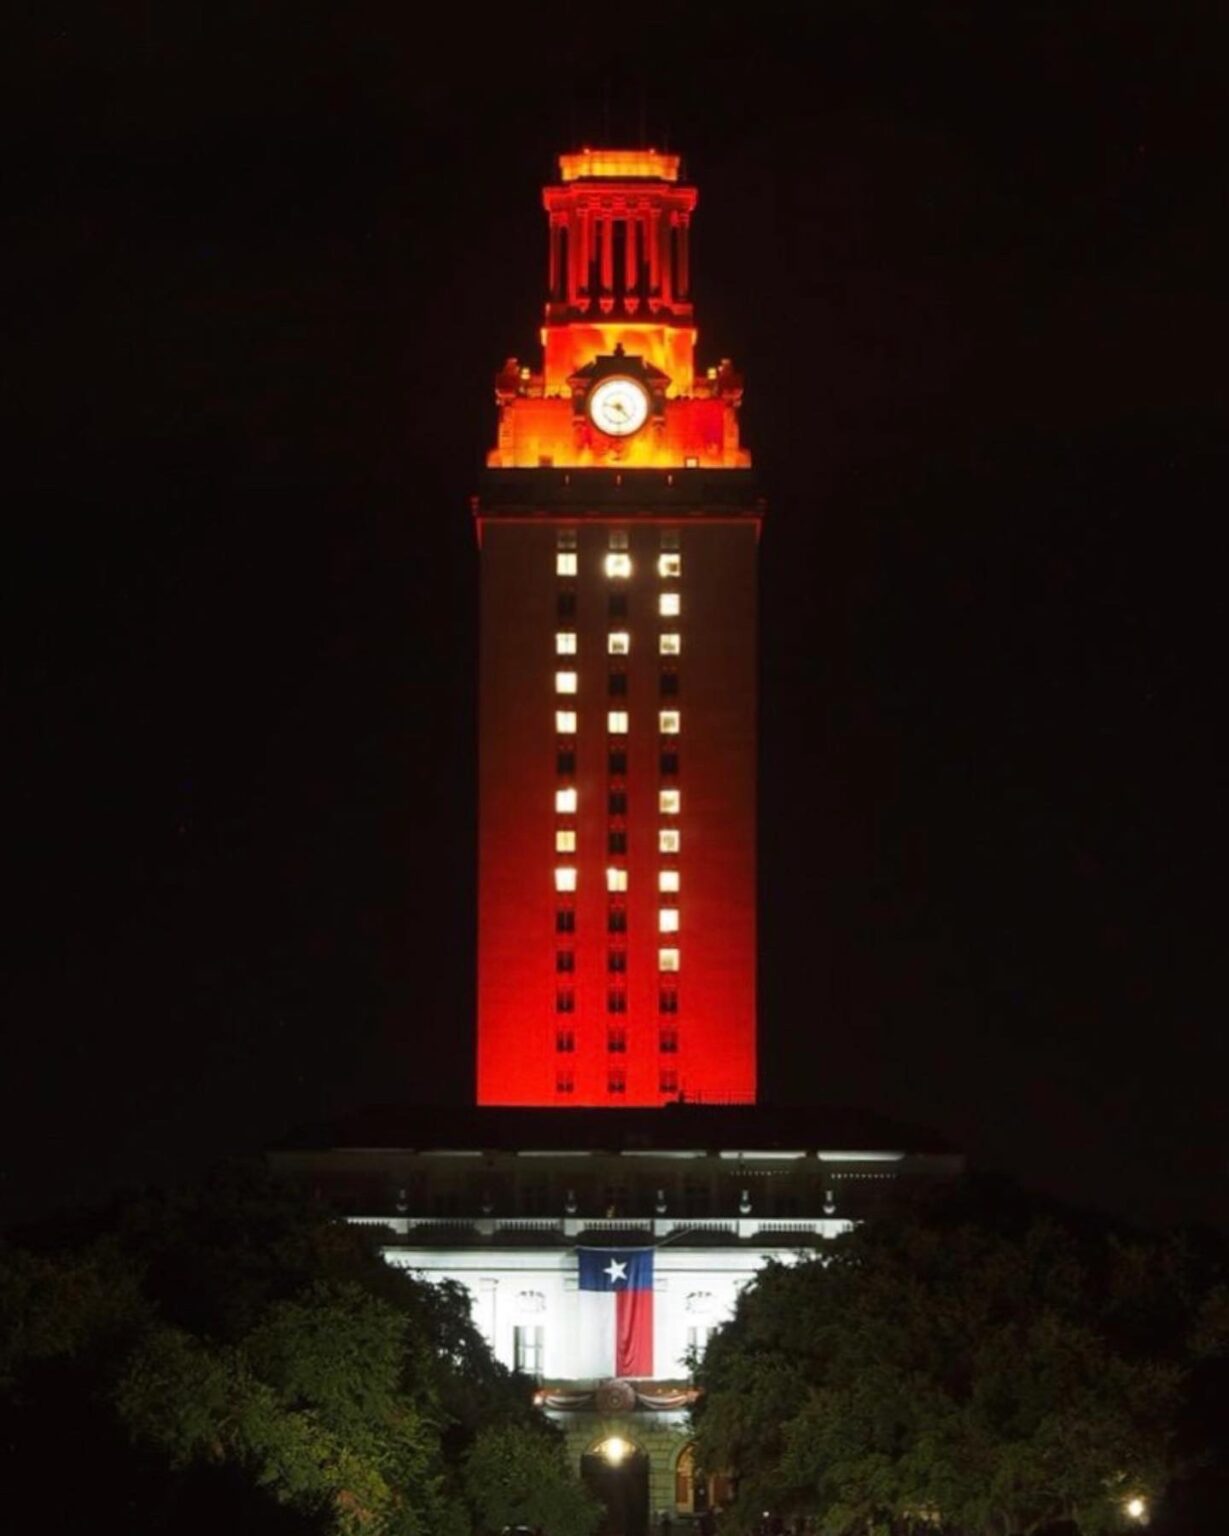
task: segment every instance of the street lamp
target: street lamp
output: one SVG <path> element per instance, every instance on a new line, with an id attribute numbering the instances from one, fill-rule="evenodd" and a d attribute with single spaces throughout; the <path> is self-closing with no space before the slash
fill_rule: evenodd
<path id="1" fill-rule="evenodd" d="M 625 1440 L 618 1435 L 607 1438 L 598 1448 L 601 1455 L 612 1467 L 620 1466 L 631 1448 Z"/>
<path id="2" fill-rule="evenodd" d="M 1129 1497 L 1123 1503 L 1123 1511 L 1129 1519 L 1141 1525 L 1148 1522 L 1149 1513 L 1147 1500 L 1141 1495 L 1136 1494 Z"/>

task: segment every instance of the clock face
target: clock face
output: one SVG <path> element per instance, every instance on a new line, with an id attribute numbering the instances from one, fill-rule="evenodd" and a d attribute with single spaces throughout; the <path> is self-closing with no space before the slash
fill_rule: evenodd
<path id="1" fill-rule="evenodd" d="M 614 436 L 623 436 L 636 432 L 648 418 L 649 402 L 647 394 L 641 385 L 630 377 L 616 376 L 605 379 L 596 386 L 589 397 L 588 412 L 593 423 L 601 432 Z"/>

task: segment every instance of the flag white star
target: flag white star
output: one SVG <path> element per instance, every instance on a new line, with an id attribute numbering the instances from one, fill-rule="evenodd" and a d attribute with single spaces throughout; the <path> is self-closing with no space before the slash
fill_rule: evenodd
<path id="1" fill-rule="evenodd" d="M 609 1279 L 612 1286 L 616 1284 L 621 1280 L 626 1283 L 627 1277 L 626 1273 L 627 1267 L 626 1262 L 620 1262 L 612 1259 L 607 1267 L 603 1272 Z"/>

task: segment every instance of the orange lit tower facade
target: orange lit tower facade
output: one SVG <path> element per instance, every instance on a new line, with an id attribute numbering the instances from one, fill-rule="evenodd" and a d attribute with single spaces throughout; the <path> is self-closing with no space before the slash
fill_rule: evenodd
<path id="1" fill-rule="evenodd" d="M 697 372 L 688 244 L 697 191 L 680 180 L 680 157 L 649 150 L 587 150 L 560 156 L 560 181 L 543 192 L 549 224 L 549 273 L 540 369 L 509 359 L 497 377 L 498 433 L 474 508 L 481 554 L 478 1100 L 483 1105 L 632 1107 L 686 1100 L 719 1103 L 754 1101 L 756 1078 L 756 563 L 762 511 L 738 432 L 742 382 L 728 360 Z"/>

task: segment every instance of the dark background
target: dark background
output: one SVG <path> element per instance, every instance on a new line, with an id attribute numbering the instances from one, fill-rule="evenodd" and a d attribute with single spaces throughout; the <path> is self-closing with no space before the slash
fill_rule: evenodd
<path id="1" fill-rule="evenodd" d="M 771 502 L 762 569 L 761 1036 L 766 1099 L 859 1105 L 940 1130 L 975 1159 L 1060 1194 L 1152 1220 L 1226 1216 L 1225 1013 L 1210 934 L 1220 900 L 1219 628 L 1224 404 L 1224 49 L 1214 7 L 686 7 L 586 16 L 543 5 L 500 14 L 352 7 L 325 22 L 308 7 L 265 5 L 240 28 L 135 5 L 100 23 L 55 8 L 9 52 L 4 253 L 12 311 L 2 407 L 16 434 L 4 500 L 21 544 L 5 570 L 9 694 L 3 1204 L 13 1212 L 180 1174 L 366 1100 L 465 1102 L 472 1094 L 476 554 L 466 504 L 494 428 L 491 376 L 506 355 L 534 358 L 546 264 L 540 192 L 557 149 L 606 138 L 679 147 L 702 194 L 693 250 L 703 362 L 731 354 L 748 374 L 744 429 Z"/>

